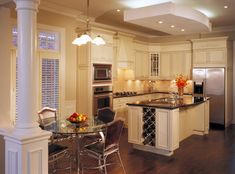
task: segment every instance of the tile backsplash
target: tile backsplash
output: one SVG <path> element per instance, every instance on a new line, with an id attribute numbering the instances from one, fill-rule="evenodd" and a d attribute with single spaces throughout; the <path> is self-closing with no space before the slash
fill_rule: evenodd
<path id="1" fill-rule="evenodd" d="M 147 80 L 129 80 L 127 79 L 132 79 L 131 72 L 128 72 L 131 70 L 125 70 L 121 69 L 119 70 L 118 71 L 118 78 L 114 80 L 113 85 L 113 90 L 114 92 L 125 91 L 146 91 L 150 89 L 154 91 L 165 92 L 176 92 L 178 91 L 176 86 L 174 80 L 161 80 L 151 81 L 151 82 Z M 184 93 L 187 93 L 192 94 L 193 92 L 193 84 L 192 80 L 189 80 L 187 85 L 184 89 Z"/>

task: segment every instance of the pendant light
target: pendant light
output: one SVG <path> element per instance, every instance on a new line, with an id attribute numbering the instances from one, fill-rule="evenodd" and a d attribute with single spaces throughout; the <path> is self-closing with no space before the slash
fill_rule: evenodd
<path id="1" fill-rule="evenodd" d="M 89 34 L 89 21 L 90 23 L 89 18 L 89 0 L 87 0 L 87 13 L 86 28 L 85 32 L 81 35 L 77 35 L 79 36 L 73 40 L 72 44 L 80 46 L 80 45 L 87 44 L 89 42 L 90 42 L 97 45 L 104 45 L 105 43 L 104 39 L 99 35 L 97 36 L 93 39 L 89 36 L 88 32 Z"/>

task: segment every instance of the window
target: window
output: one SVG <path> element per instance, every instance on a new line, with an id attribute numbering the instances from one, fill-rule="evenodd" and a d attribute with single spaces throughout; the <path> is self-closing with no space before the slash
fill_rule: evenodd
<path id="1" fill-rule="evenodd" d="M 38 35 L 38 48 L 43 50 L 47 50 L 56 51 L 58 50 L 58 33 L 56 32 L 40 31 Z"/>
<path id="2" fill-rule="evenodd" d="M 48 106 L 49 107 L 56 108 L 58 111 L 59 107 L 59 60 L 57 59 L 52 59 L 42 58 L 42 67 L 41 72 L 42 70 L 41 81 L 41 93 L 42 97 L 41 102 L 42 107 Z"/>
<path id="3" fill-rule="evenodd" d="M 46 106 L 58 109 L 57 110 L 59 114 L 60 110 L 60 87 L 59 89 L 60 83 L 60 58 L 61 56 L 59 51 L 60 37 L 59 39 L 60 34 L 59 32 L 39 30 L 38 35 L 38 49 L 37 53 L 40 64 L 39 71 L 40 76 L 39 79 L 40 83 L 39 90 L 40 88 L 39 94 L 40 98 L 39 100 L 40 106 L 39 104 L 39 109 Z M 17 117 L 17 80 L 18 82 L 17 75 L 17 58 L 16 54 L 17 50 L 17 28 L 13 26 L 12 33 L 12 43 L 13 47 L 12 52 L 12 90 L 12 98 L 11 103 L 13 109 L 12 114 L 13 115 L 12 120 L 14 124 Z"/>

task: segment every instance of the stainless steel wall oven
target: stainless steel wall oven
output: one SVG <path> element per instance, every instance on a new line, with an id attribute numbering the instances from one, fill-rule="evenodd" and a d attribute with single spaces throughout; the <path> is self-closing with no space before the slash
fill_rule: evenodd
<path id="1" fill-rule="evenodd" d="M 112 110 L 113 105 L 113 101 L 112 86 L 95 86 L 97 87 L 93 87 L 93 115 L 97 115 L 97 113 L 98 109 L 106 107 L 110 107 Z"/>

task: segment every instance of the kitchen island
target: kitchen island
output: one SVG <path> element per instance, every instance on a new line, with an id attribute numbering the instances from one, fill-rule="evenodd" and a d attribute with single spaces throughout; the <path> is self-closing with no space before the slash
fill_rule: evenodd
<path id="1" fill-rule="evenodd" d="M 128 103 L 128 141 L 133 144 L 134 148 L 168 156 L 172 155 L 174 150 L 178 148 L 181 141 L 190 136 L 194 134 L 201 135 L 208 134 L 209 126 L 209 98 L 199 97 L 194 97 L 190 95 L 189 96 L 185 96 L 181 99 L 168 97 L 151 100 L 143 101 L 137 101 L 132 103 Z"/>

